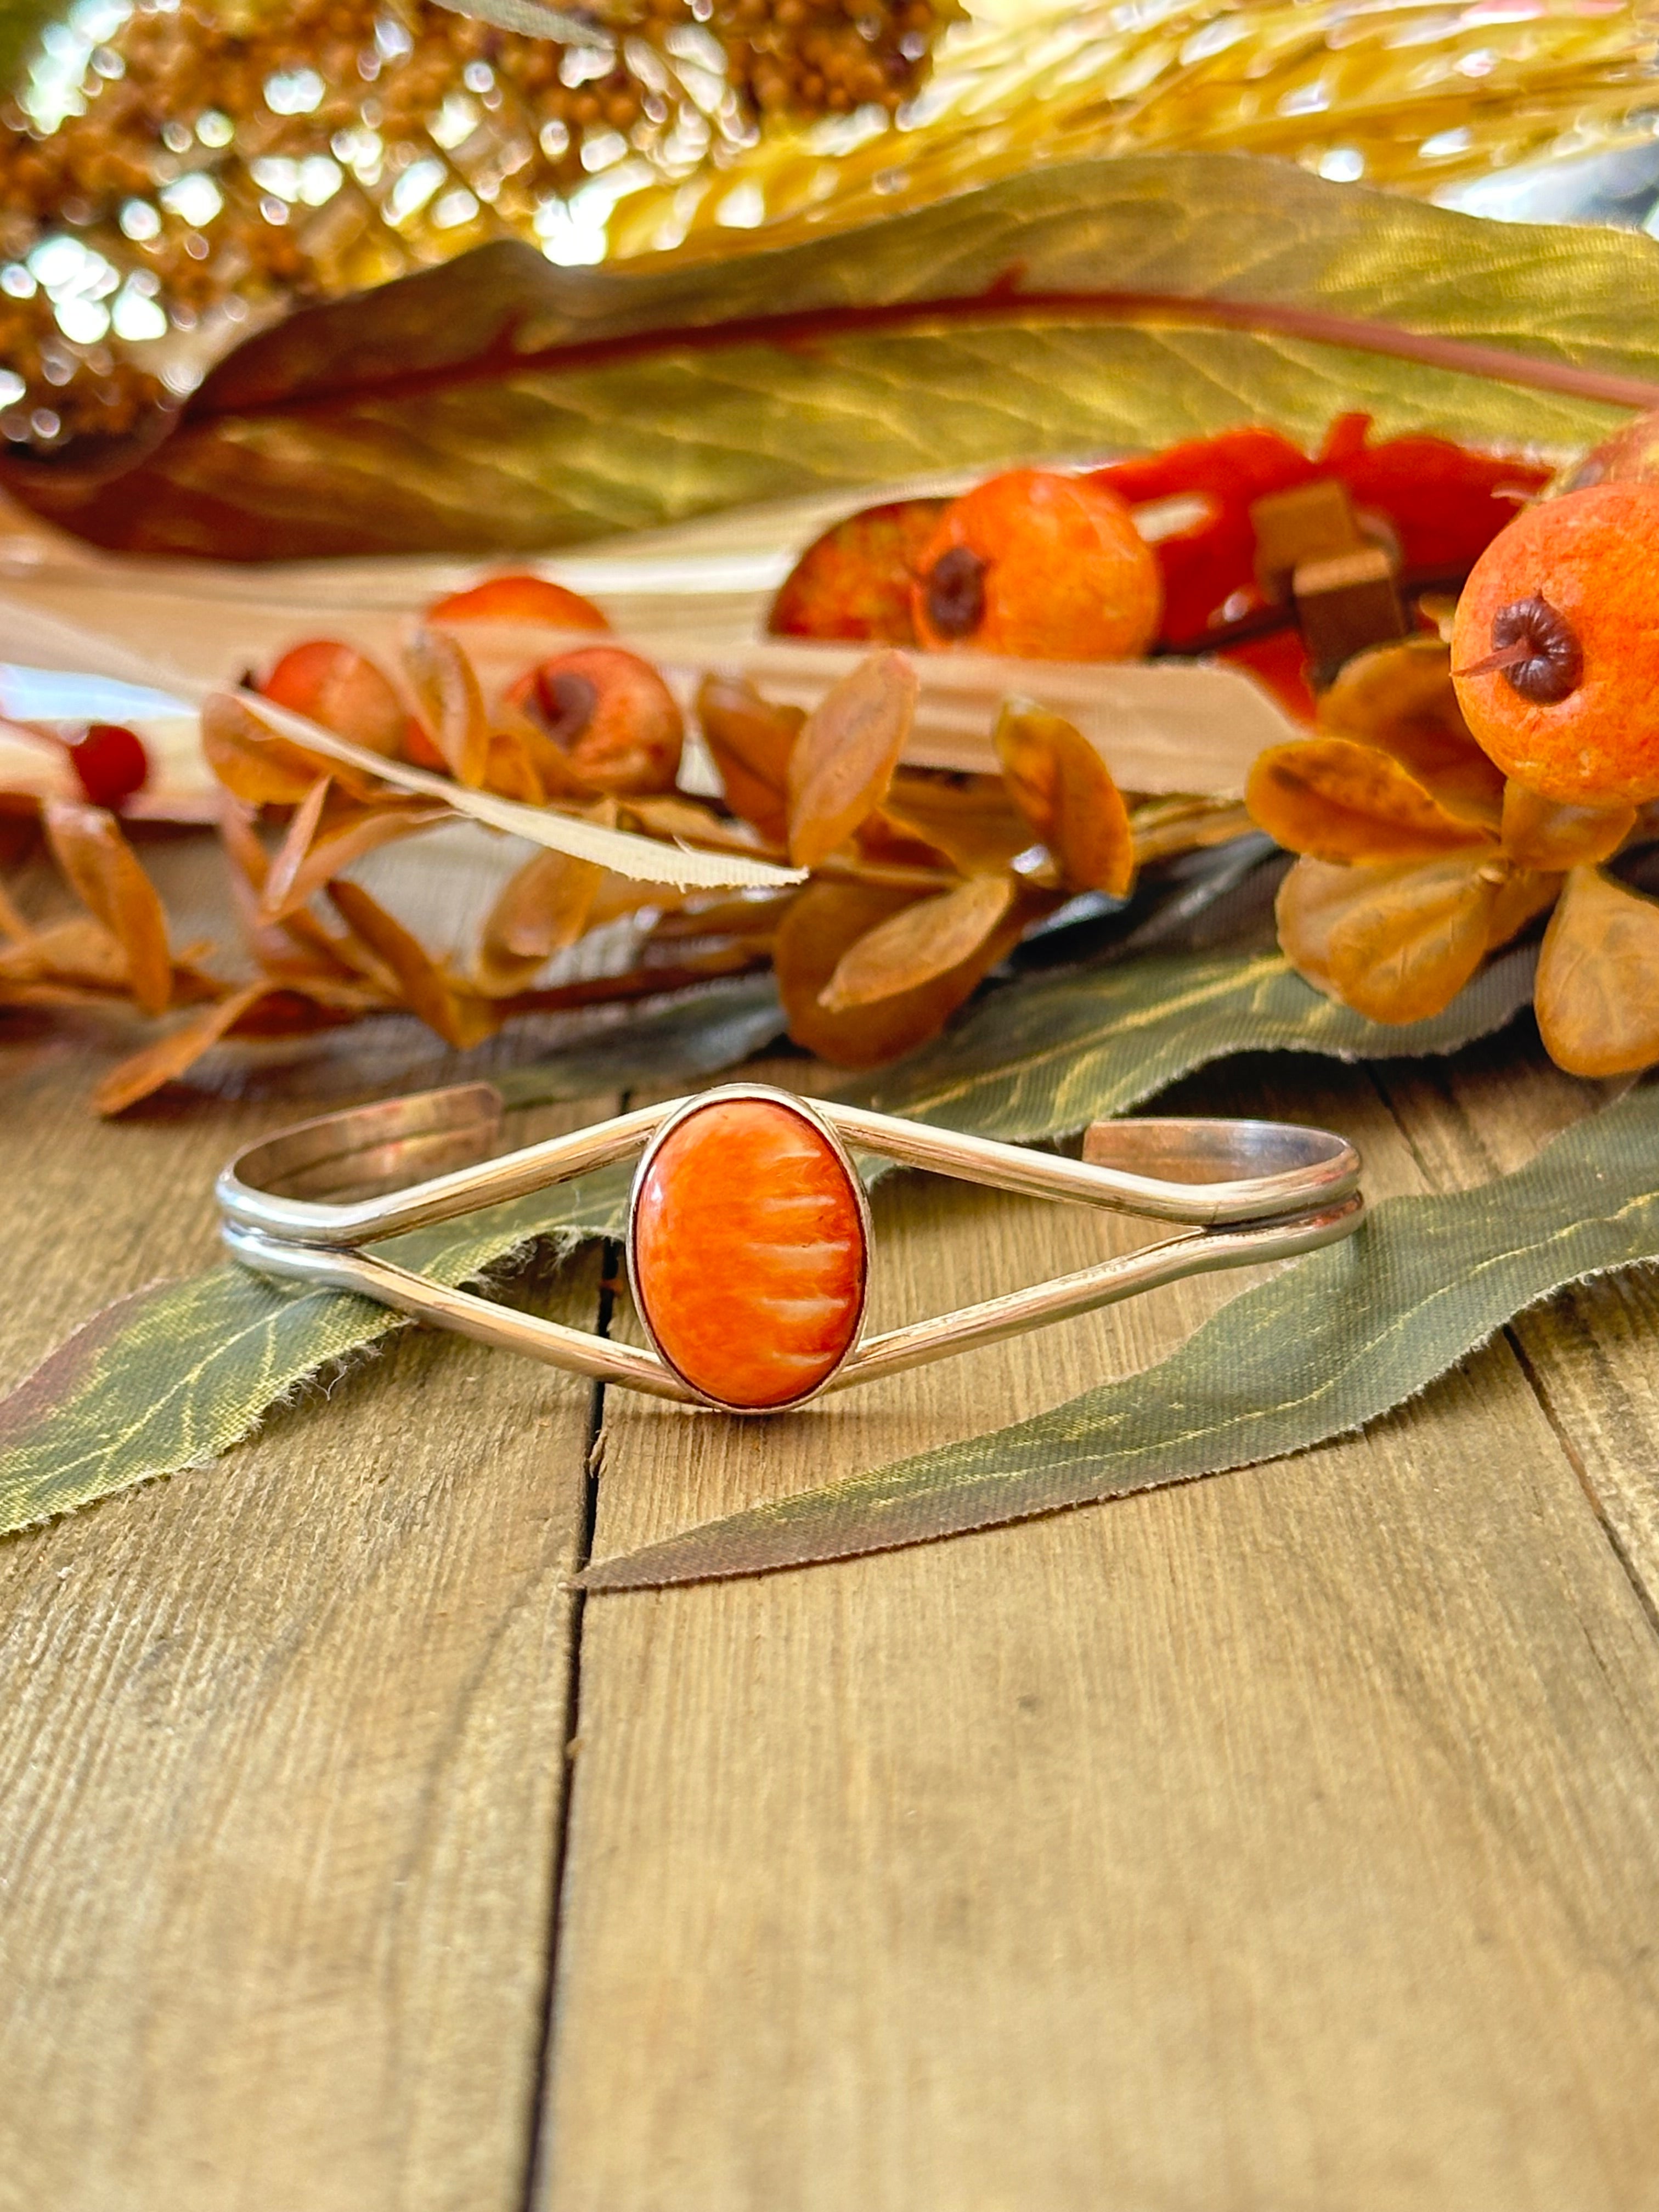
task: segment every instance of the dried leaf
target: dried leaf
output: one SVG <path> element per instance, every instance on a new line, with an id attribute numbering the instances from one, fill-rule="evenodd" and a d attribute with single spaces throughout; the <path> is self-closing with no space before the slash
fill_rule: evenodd
<path id="1" fill-rule="evenodd" d="M 172 996 L 173 969 L 165 914 L 159 896 L 112 814 L 102 809 L 50 799 L 43 808 L 43 817 L 54 856 L 79 897 L 124 948 L 133 997 L 142 1011 L 155 1015 L 167 1009 Z"/>
<path id="2" fill-rule="evenodd" d="M 1031 842 L 1030 823 L 1012 802 L 1005 777 L 995 774 L 953 774 L 901 769 L 895 776 L 885 805 L 872 820 L 886 823 L 891 831 L 919 838 L 938 852 L 959 875 L 1005 872 Z"/>
<path id="3" fill-rule="evenodd" d="M 263 920 L 289 921 L 327 884 L 372 851 L 434 826 L 448 818 L 446 809 L 416 805 L 395 798 L 378 805 L 343 806 L 325 811 L 311 839 L 301 843 L 292 830 L 270 866 L 259 909 Z"/>
<path id="4" fill-rule="evenodd" d="M 759 849 L 753 833 L 698 802 L 678 795 L 629 797 L 623 804 L 624 815 L 652 835 L 693 849 L 755 855 Z"/>
<path id="5" fill-rule="evenodd" d="M 822 996 L 844 956 L 860 939 L 918 903 L 911 891 L 854 883 L 824 880 L 813 883 L 796 898 L 781 925 L 774 950 L 774 963 L 793 1042 L 837 1066 L 872 1067 L 912 1050 L 935 1035 L 1020 934 L 1020 922 L 1011 915 L 958 965 L 903 993 L 836 1011 L 824 1005 Z"/>
<path id="6" fill-rule="evenodd" d="M 1659 262 L 1646 238 L 1604 233 L 1569 257 L 1552 225 L 1491 224 L 1363 186 L 1328 184 L 1285 162 L 1220 152 L 1048 162 L 890 218 L 770 251 L 657 258 L 653 266 L 556 268 L 531 244 L 498 240 L 362 295 L 295 313 L 222 360 L 179 412 L 171 434 L 119 469 L 106 453 L 0 470 L 22 500 L 95 542 L 128 550 L 271 560 L 457 548 L 536 550 L 728 507 L 940 470 L 984 469 L 1030 455 L 1142 447 L 1255 420 L 1314 444 L 1327 428 L 1334 389 L 1397 431 L 1458 427 L 1469 442 L 1529 450 L 1593 443 L 1607 428 L 1607 401 L 1639 405 L 1655 370 L 1646 332 Z M 342 497 L 340 454 L 349 452 L 354 496 Z"/>
<path id="7" fill-rule="evenodd" d="M 1638 1071 L 1659 1061 L 1659 904 L 1589 866 L 1574 867 L 1545 933 L 1534 1000 L 1540 1033 L 1552 1058 L 1569 1073 L 1602 1078 Z"/>
<path id="8" fill-rule="evenodd" d="M 1270 748 L 1258 757 L 1247 782 L 1246 804 L 1255 823 L 1288 849 L 1325 861 L 1373 866 L 1394 860 L 1427 860 L 1446 853 L 1491 845 L 1492 838 L 1483 827 L 1453 813 L 1398 761 L 1375 746 L 1340 737 L 1316 737 Z"/>
<path id="9" fill-rule="evenodd" d="M 811 868 L 842 845 L 862 821 L 885 797 L 915 714 L 918 685 L 915 667 L 903 655 L 890 650 L 874 653 L 832 687 L 805 720 L 790 757 L 787 781 L 789 854 L 796 865 Z"/>
<path id="10" fill-rule="evenodd" d="M 353 933 L 364 943 L 395 978 L 402 997 L 411 1011 L 447 1043 L 459 1049 L 470 1048 L 494 1032 L 501 1018 L 495 1006 L 457 987 L 420 944 L 358 884 L 342 878 L 329 884 L 328 896 Z"/>
<path id="11" fill-rule="evenodd" d="M 1604 810 L 1559 805 L 1545 799 L 1511 780 L 1504 788 L 1502 817 L 1502 848 L 1505 855 L 1526 868 L 1559 872 L 1581 866 L 1594 866 L 1613 856 L 1636 826 L 1636 810 L 1630 806 Z"/>
<path id="12" fill-rule="evenodd" d="M 331 772 L 328 763 L 274 734 L 240 696 L 216 691 L 204 700 L 200 720 L 202 749 L 212 774 L 228 793 L 249 805 L 301 805 L 321 774 Z"/>
<path id="13" fill-rule="evenodd" d="M 263 998 L 282 987 L 263 978 L 241 987 L 179 1025 L 118 1066 L 100 1082 L 94 1095 L 97 1110 L 105 1116 L 117 1115 L 181 1074 L 216 1043 Z"/>
<path id="14" fill-rule="evenodd" d="M 1449 644 L 1436 637 L 1419 635 L 1371 648 L 1348 661 L 1317 702 L 1321 728 L 1330 734 L 1352 738 L 1389 753 L 1450 812 L 1494 828 L 1504 791 L 1503 774 L 1477 744 L 1464 720 L 1451 677 Z"/>
<path id="15" fill-rule="evenodd" d="M 479 685 L 469 659 L 456 640 L 443 630 L 418 628 L 404 648 L 403 663 L 423 729 L 458 781 L 470 790 L 484 786 L 490 765 L 490 728 Z"/>
<path id="16" fill-rule="evenodd" d="M 878 1003 L 920 988 L 972 960 L 1001 922 L 1018 894 L 1012 878 L 984 875 L 969 878 L 953 890 L 908 906 L 854 942 L 842 956 L 819 996 L 819 1005 L 831 1013 Z"/>
<path id="17" fill-rule="evenodd" d="M 1247 808 L 1237 803 L 1200 797 L 1181 797 L 1146 802 L 1135 807 L 1128 817 L 1137 868 L 1184 853 L 1212 848 L 1252 832 L 1255 827 Z"/>
<path id="18" fill-rule="evenodd" d="M 266 868 L 260 902 L 263 919 L 279 920 L 283 903 L 303 904 L 303 900 L 289 902 L 287 896 L 303 860 L 313 844 L 331 787 L 330 775 L 326 773 L 319 777 L 291 816 L 277 852 Z"/>
<path id="19" fill-rule="evenodd" d="M 386 784 L 547 848 L 594 860 L 643 883 L 720 888 L 754 885 L 780 886 L 800 881 L 799 872 L 761 860 L 700 854 L 621 831 L 595 820 L 556 810 L 521 805 L 404 763 L 363 754 L 354 744 L 253 694 L 238 694 L 254 714 L 286 738 L 299 738 L 323 761 L 379 774 Z"/>
<path id="20" fill-rule="evenodd" d="M 805 716 L 804 708 L 773 706 L 764 700 L 748 680 L 715 672 L 704 678 L 696 699 L 699 725 L 720 778 L 726 802 L 733 812 L 751 823 L 768 841 L 781 848 L 787 838 L 789 761 Z"/>
<path id="21" fill-rule="evenodd" d="M 0 979 L 14 984 L 42 981 L 86 987 L 101 993 L 125 994 L 129 988 L 129 963 L 122 945 L 102 922 L 89 916 L 78 916 L 34 932 L 0 951 Z"/>
<path id="22" fill-rule="evenodd" d="M 13 902 L 3 884 L 0 883 L 0 936 L 14 941 L 21 940 L 31 933 L 32 927 Z"/>
<path id="23" fill-rule="evenodd" d="M 1072 724 L 1028 699 L 1011 699 L 1004 704 L 996 726 L 995 744 L 1012 799 L 1054 858 L 1068 890 L 1097 890 L 1115 897 L 1126 896 L 1133 882 L 1136 861 L 1128 813 L 1121 793 L 1098 750 Z"/>
<path id="24" fill-rule="evenodd" d="M 1487 864 L 1487 873 L 1500 871 L 1487 926 L 1487 951 L 1494 951 L 1509 942 L 1534 919 L 1552 906 L 1561 891 L 1565 879 L 1560 872 L 1535 871 L 1505 862 Z"/>
<path id="25" fill-rule="evenodd" d="M 1302 975 L 1370 1020 L 1389 1025 L 1422 1021 L 1442 1011 L 1472 977 L 1486 952 L 1499 874 L 1480 860 L 1453 859 L 1343 868 L 1309 858 L 1299 860 L 1281 885 L 1276 908 L 1281 947 Z"/>
<path id="26" fill-rule="evenodd" d="M 605 871 L 595 865 L 562 854 L 538 853 L 507 882 L 489 915 L 483 932 L 475 970 L 479 988 L 489 996 L 503 996 L 525 988 L 553 956 L 574 943 L 585 929 Z"/>

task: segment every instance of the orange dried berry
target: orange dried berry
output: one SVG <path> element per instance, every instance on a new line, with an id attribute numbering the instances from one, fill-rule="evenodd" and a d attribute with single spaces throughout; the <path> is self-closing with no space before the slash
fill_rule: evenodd
<path id="1" fill-rule="evenodd" d="M 343 642 L 313 639 L 284 653 L 258 687 L 262 696 L 374 752 L 392 757 L 404 750 L 410 721 L 405 708 L 390 681 L 372 661 Z"/>
<path id="2" fill-rule="evenodd" d="M 1459 702 L 1476 741 L 1502 769 L 1533 791 L 1561 805 L 1609 806 L 1659 798 L 1659 630 L 1654 620 L 1653 544 L 1659 537 L 1659 483 L 1610 481 L 1532 507 L 1507 526 L 1478 562 L 1460 599 L 1452 642 L 1452 664 Z"/>
<path id="3" fill-rule="evenodd" d="M 477 622 L 532 623 L 568 630 L 609 631 L 611 624 L 602 611 L 582 596 L 551 580 L 530 573 L 512 573 L 492 577 L 436 601 L 428 611 L 426 620 L 437 623 Z"/>
<path id="4" fill-rule="evenodd" d="M 951 504 L 927 549 L 912 597 L 912 613 L 919 641 L 931 648 L 968 648 L 1030 659 L 1119 659 L 1143 653 L 1158 636 L 1163 603 L 1161 573 L 1126 503 L 1101 483 L 1024 468 L 994 477 Z"/>
<path id="5" fill-rule="evenodd" d="M 684 736 L 680 707 L 658 672 L 638 656 L 618 647 L 581 647 L 542 663 L 516 681 L 507 696 L 565 765 L 589 788 L 622 796 L 663 793 L 674 787 Z"/>
<path id="6" fill-rule="evenodd" d="M 915 641 L 911 599 L 915 579 L 950 501 L 929 497 L 884 503 L 858 512 L 830 527 L 805 549 L 780 589 L 767 616 L 767 629 L 775 635 L 910 645 Z"/>

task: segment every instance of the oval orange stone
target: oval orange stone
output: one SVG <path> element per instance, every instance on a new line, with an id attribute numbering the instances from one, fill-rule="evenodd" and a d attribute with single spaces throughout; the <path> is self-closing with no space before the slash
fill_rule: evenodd
<path id="1" fill-rule="evenodd" d="M 663 1357 L 703 1395 L 738 1409 L 759 1410 L 783 1406 L 811 1392 L 836 1370 L 856 1336 L 862 1311 L 867 1256 L 862 1213 L 854 1182 L 837 1151 L 805 1116 L 781 1101 L 744 1098 L 713 1101 L 685 1115 L 653 1154 L 635 1198 L 630 1232 L 633 1281 L 643 1316 Z"/>

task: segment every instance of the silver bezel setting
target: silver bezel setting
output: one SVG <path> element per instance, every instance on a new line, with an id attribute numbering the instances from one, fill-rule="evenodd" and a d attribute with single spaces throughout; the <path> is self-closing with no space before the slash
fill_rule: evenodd
<path id="1" fill-rule="evenodd" d="M 656 1130 L 641 1155 L 630 1187 L 625 1240 L 626 1274 L 635 1311 L 653 1352 L 700 1406 L 739 1417 L 765 1416 L 791 1411 L 811 1402 L 830 1388 L 861 1347 L 867 1315 L 874 1231 L 866 1190 L 840 1136 L 805 1099 L 773 1086 L 737 1084 L 721 1086 L 683 1102 Z M 862 1249 L 858 1308 L 853 1329 L 841 1357 L 817 1382 L 793 1397 L 762 1407 L 740 1406 L 710 1395 L 690 1379 L 672 1358 L 656 1334 L 639 1279 L 636 1261 L 636 1222 L 641 1195 L 652 1164 L 665 1143 L 681 1126 L 717 1105 L 738 1102 L 758 1103 L 786 1109 L 807 1125 L 825 1143 L 846 1177 L 858 1209 Z"/>

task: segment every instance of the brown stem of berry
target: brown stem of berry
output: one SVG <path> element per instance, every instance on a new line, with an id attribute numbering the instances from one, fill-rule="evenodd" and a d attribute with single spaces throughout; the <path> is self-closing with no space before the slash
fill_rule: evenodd
<path id="1" fill-rule="evenodd" d="M 948 550 L 936 562 L 927 580 L 925 595 L 929 622 L 939 635 L 953 640 L 969 636 L 978 629 L 983 618 L 985 608 L 984 578 L 988 564 L 969 547 L 957 545 Z"/>
<path id="2" fill-rule="evenodd" d="M 1515 690 L 1531 703 L 1543 705 L 1560 702 L 1577 688 L 1583 676 L 1583 653 L 1576 633 L 1565 617 L 1540 594 L 1504 606 L 1494 617 L 1491 634 L 1493 650 L 1481 660 L 1455 672 L 1461 678 L 1499 672 Z"/>
<path id="3" fill-rule="evenodd" d="M 598 698 L 598 689 L 591 679 L 576 672 L 562 672 L 550 678 L 538 678 L 533 696 L 537 719 L 549 739 L 567 749 L 580 737 L 591 722 Z"/>

